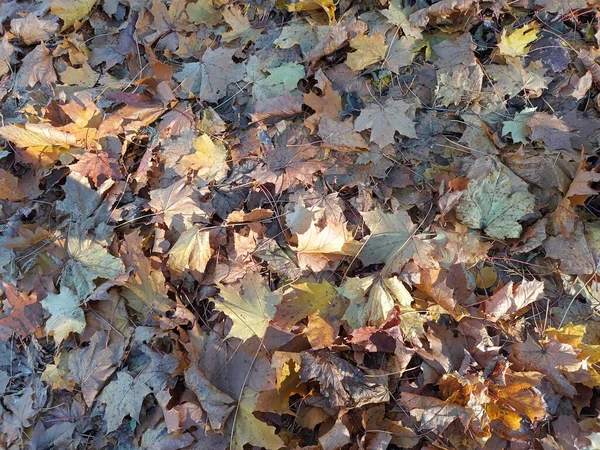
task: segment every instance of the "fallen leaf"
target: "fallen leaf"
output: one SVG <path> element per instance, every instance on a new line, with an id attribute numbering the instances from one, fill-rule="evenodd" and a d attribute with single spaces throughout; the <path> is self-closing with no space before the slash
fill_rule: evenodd
<path id="1" fill-rule="evenodd" d="M 227 162 L 227 151 L 222 142 L 215 142 L 207 135 L 202 135 L 193 141 L 194 153 L 185 156 L 180 160 L 180 164 L 187 169 L 195 172 L 197 177 L 205 183 L 222 180 L 226 176 L 228 168 Z"/>
<path id="2" fill-rule="evenodd" d="M 217 286 L 220 290 L 221 301 L 215 301 L 215 308 L 226 313 L 234 324 L 226 337 L 236 337 L 244 341 L 254 336 L 261 338 L 265 335 L 268 325 L 275 315 L 276 307 L 281 301 L 281 294 L 271 291 L 258 273 L 250 272 L 243 277 L 241 289 L 223 285 L 218 282 Z"/>
<path id="3" fill-rule="evenodd" d="M 502 289 L 496 292 L 483 303 L 483 308 L 488 319 L 494 321 L 506 318 L 508 314 L 513 314 L 528 305 L 534 302 L 543 294 L 544 288 L 544 283 L 536 280 L 531 281 L 523 280 L 521 283 L 515 286 L 512 281 L 508 282 Z"/>
<path id="4" fill-rule="evenodd" d="M 169 258 L 167 265 L 172 275 L 182 280 L 187 270 L 191 274 L 198 276 L 203 272 L 212 256 L 212 252 L 209 241 L 209 232 L 195 227 L 184 232 L 170 250 L 168 254 Z"/>
<path id="5" fill-rule="evenodd" d="M 88 15 L 96 2 L 96 0 L 77 0 L 73 1 L 67 0 L 51 0 L 50 7 L 51 13 L 54 14 L 64 21 L 62 30 L 66 29 L 80 21 Z"/>
<path id="6" fill-rule="evenodd" d="M 41 43 L 26 55 L 22 61 L 22 65 L 17 74 L 16 80 L 16 84 L 21 87 L 33 87 L 39 82 L 43 86 L 55 83 L 58 79 L 53 64 L 53 60 L 51 52 Z"/>
<path id="7" fill-rule="evenodd" d="M 138 379 L 134 379 L 128 372 L 119 371 L 116 378 L 105 387 L 98 399 L 106 405 L 105 414 L 106 425 L 108 433 L 117 430 L 126 416 L 130 416 L 135 422 L 139 423 L 140 417 L 140 412 L 144 398 L 152 392 L 147 385 Z"/>
<path id="8" fill-rule="evenodd" d="M 43 313 L 42 306 L 34 295 L 28 295 L 9 283 L 2 282 L 2 287 L 8 301 L 10 310 L 4 301 L 3 315 L 0 318 L 0 338 L 7 340 L 15 332 L 24 338 L 25 337 L 34 333 L 38 327 L 42 325 Z"/>
<path id="9" fill-rule="evenodd" d="M 275 434 L 275 429 L 269 426 L 255 417 L 253 413 L 255 409 L 258 397 L 258 392 L 247 386 L 243 391 L 238 407 L 237 418 L 235 422 L 235 426 L 232 431 L 231 446 L 231 450 L 242 450 L 246 444 L 276 450 L 284 446 L 284 443 L 279 436 Z"/>
<path id="10" fill-rule="evenodd" d="M 397 131 L 400 135 L 412 138 L 416 138 L 415 123 L 408 117 L 407 112 L 413 105 L 400 100 L 396 100 L 388 99 L 383 105 L 376 103 L 372 103 L 367 108 L 363 109 L 355 121 L 354 127 L 356 131 L 362 131 L 367 129 L 371 129 L 370 141 L 377 143 L 381 148 L 394 143 L 394 133 Z"/>
<path id="11" fill-rule="evenodd" d="M 319 129 L 318 134 L 323 140 L 322 146 L 334 150 L 346 152 L 354 152 L 368 150 L 368 146 L 365 140 L 359 133 L 355 132 L 352 122 L 345 120 L 333 119 L 323 116 L 319 122 Z"/>
<path id="12" fill-rule="evenodd" d="M 330 23 L 335 23 L 335 15 L 336 5 L 333 0 L 300 0 L 295 3 L 291 3 L 286 5 L 287 9 L 291 12 L 306 11 L 313 11 L 322 9 L 326 14 Z"/>
<path id="13" fill-rule="evenodd" d="M 71 332 L 79 334 L 83 331 L 86 325 L 85 316 L 80 304 L 78 297 L 68 288 L 62 287 L 59 294 L 48 294 L 46 298 L 40 302 L 42 305 L 51 315 L 46 322 L 45 329 L 47 333 L 53 335 L 56 343 L 58 346 Z"/>
<path id="14" fill-rule="evenodd" d="M 541 112 L 536 112 L 527 120 L 527 124 L 531 130 L 530 140 L 534 141 L 541 140 L 547 148 L 551 150 L 570 149 L 571 147 L 570 137 L 572 129 L 556 116 Z"/>
<path id="15" fill-rule="evenodd" d="M 385 57 L 388 47 L 385 43 L 385 38 L 381 33 L 377 32 L 371 36 L 365 35 L 360 35 L 351 39 L 350 42 L 350 47 L 356 50 L 349 54 L 347 58 L 346 63 L 353 71 L 360 71 L 367 67 L 380 61 Z"/>
<path id="16" fill-rule="evenodd" d="M 522 191 L 511 193 L 511 182 L 509 177 L 502 172 L 492 173 L 482 180 L 471 180 L 465 193 L 456 208 L 458 219 L 471 228 L 483 230 L 487 236 L 495 239 L 516 238 L 520 236 L 523 227 L 517 222 L 525 215 L 533 211 L 535 198 L 531 193 Z"/>
<path id="17" fill-rule="evenodd" d="M 338 409 L 357 408 L 372 403 L 379 403 L 387 401 L 389 394 L 386 388 L 367 378 L 362 371 L 346 361 L 327 351 L 317 351 L 315 352 L 303 352 L 300 373 L 301 380 L 306 382 L 314 379 L 319 383 L 321 395 L 325 397 L 331 408 Z"/>
<path id="18" fill-rule="evenodd" d="M 517 57 L 526 56 L 530 49 L 529 44 L 530 44 L 537 39 L 537 34 L 538 30 L 536 22 L 531 22 L 523 26 L 508 34 L 506 28 L 503 29 L 498 46 L 501 55 L 512 57 Z"/>

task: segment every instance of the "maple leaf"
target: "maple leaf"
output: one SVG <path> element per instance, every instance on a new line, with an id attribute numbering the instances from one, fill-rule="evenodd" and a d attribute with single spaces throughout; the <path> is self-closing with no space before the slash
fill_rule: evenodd
<path id="1" fill-rule="evenodd" d="M 106 404 L 105 416 L 108 434 L 120 427 L 122 421 L 125 416 L 130 416 L 133 421 L 139 422 L 140 411 L 145 397 L 152 392 L 150 388 L 143 382 L 137 378 L 134 378 L 126 372 L 121 371 L 117 373 L 117 377 L 106 386 L 99 397 L 99 401 Z"/>
<path id="2" fill-rule="evenodd" d="M 59 27 L 56 20 L 41 19 L 33 14 L 31 14 L 23 18 L 12 19 L 10 23 L 10 28 L 11 32 L 27 45 L 35 44 L 49 39 L 57 33 Z M 0 67 L 0 73 L 3 71 Z M 5 58 L 5 60 L 9 60 L 9 58 Z"/>
<path id="3" fill-rule="evenodd" d="M 50 4 L 51 12 L 63 20 L 63 31 L 78 22 L 89 14 L 97 0 L 52 0 Z"/>
<path id="4" fill-rule="evenodd" d="M 363 35 L 357 36 L 350 40 L 350 46 L 357 51 L 349 54 L 346 63 L 353 71 L 360 71 L 369 66 L 380 61 L 385 57 L 388 47 L 385 43 L 385 38 L 381 33 L 377 32 L 372 35 L 373 36 Z"/>
<path id="5" fill-rule="evenodd" d="M 284 446 L 284 442 L 275 433 L 274 428 L 259 420 L 253 414 L 255 410 L 258 397 L 258 392 L 249 387 L 245 387 L 242 394 L 238 407 L 237 415 L 234 428 L 232 431 L 231 446 L 231 450 L 242 450 L 246 444 L 276 450 Z"/>
<path id="6" fill-rule="evenodd" d="M 473 180 L 469 181 L 468 187 L 457 207 L 457 213 L 458 219 L 471 228 L 484 230 L 485 234 L 494 239 L 515 238 L 520 236 L 523 227 L 517 222 L 525 215 L 532 212 L 534 207 L 535 197 L 528 192 L 519 191 L 511 194 L 511 182 L 509 177 L 502 172 L 490 174 L 481 181 Z"/>
<path id="7" fill-rule="evenodd" d="M 513 120 L 503 122 L 502 135 L 505 136 L 510 133 L 513 142 L 526 144 L 529 142 L 527 138 L 529 134 L 529 129 L 527 125 L 528 120 L 535 112 L 537 108 L 524 108 L 523 110 L 515 114 Z"/>
<path id="8" fill-rule="evenodd" d="M 67 241 L 67 249 L 70 257 L 64 269 L 62 276 L 62 285 L 73 288 L 80 300 L 85 298 L 96 289 L 94 281 L 99 278 L 104 278 L 110 280 L 114 280 L 125 273 L 125 268 L 121 260 L 113 256 L 101 245 L 90 236 L 86 236 L 79 230 L 74 230 L 69 235 Z"/>
<path id="9" fill-rule="evenodd" d="M 184 232 L 170 250 L 168 254 L 169 258 L 167 265 L 172 275 L 178 278 L 183 278 L 185 271 L 189 270 L 191 274 L 198 276 L 204 271 L 212 255 L 212 251 L 210 247 L 209 232 L 195 227 Z"/>
<path id="10" fill-rule="evenodd" d="M 11 68 L 10 64 L 13 59 L 14 49 L 14 45 L 10 44 L 9 39 L 6 33 L 2 38 L 0 45 L 0 76 L 3 76 L 10 72 Z"/>
<path id="11" fill-rule="evenodd" d="M 194 3 L 188 3 L 186 6 L 186 12 L 189 19 L 193 23 L 205 25 L 212 28 L 220 23 L 222 16 L 220 12 L 214 9 L 214 6 L 212 0 L 199 0 Z"/>
<path id="12" fill-rule="evenodd" d="M 355 132 L 352 122 L 348 121 L 332 119 L 324 115 L 319 122 L 319 129 L 318 134 L 323 140 L 323 146 L 334 150 L 352 152 L 367 150 L 368 146 L 364 139 L 359 133 Z"/>
<path id="13" fill-rule="evenodd" d="M 536 112 L 527 120 L 527 124 L 531 130 L 530 139 L 533 141 L 542 140 L 547 148 L 551 150 L 567 149 L 571 148 L 570 136 L 572 130 L 564 121 L 553 115 L 541 112 Z"/>
<path id="14" fill-rule="evenodd" d="M 15 332 L 23 337 L 30 335 L 35 332 L 42 323 L 43 310 L 35 295 L 28 295 L 10 284 L 3 281 L 2 287 L 11 309 L 4 301 L 4 312 L 3 317 L 0 317 L 0 338 L 7 340 Z"/>
<path id="15" fill-rule="evenodd" d="M 277 306 L 277 311 L 273 320 L 276 325 L 283 330 L 287 330 L 303 319 L 315 313 L 324 318 L 328 317 L 329 313 L 339 307 L 339 301 L 335 287 L 325 281 L 321 283 L 300 283 L 291 285 L 294 295 L 288 298 L 287 294 L 282 303 Z"/>
<path id="16" fill-rule="evenodd" d="M 506 314 L 512 314 L 534 302 L 543 294 L 544 286 L 543 282 L 535 280 L 531 281 L 524 280 L 515 287 L 512 281 L 505 285 L 502 289 L 498 291 L 483 303 L 483 307 L 486 315 L 490 320 L 495 321 L 506 317 Z"/>
<path id="17" fill-rule="evenodd" d="M 186 384 L 195 394 L 208 417 L 208 422 L 213 430 L 220 430 L 224 425 L 225 421 L 235 407 L 235 401 L 226 394 L 218 390 L 213 384 L 208 381 L 203 373 L 193 365 L 185 371 L 185 380 Z"/>
<path id="18" fill-rule="evenodd" d="M 365 266 L 372 264 L 387 263 L 396 257 L 400 257 L 400 259 L 409 259 L 414 251 L 414 245 L 411 239 L 417 227 L 414 225 L 407 212 L 403 210 L 398 210 L 392 213 L 385 213 L 380 209 L 376 209 L 362 214 L 363 219 L 371 231 L 360 251 L 358 257 Z"/>
<path id="19" fill-rule="evenodd" d="M 268 325 L 276 313 L 276 306 L 280 303 L 282 298 L 281 294 L 270 290 L 261 276 L 254 272 L 249 272 L 244 276 L 241 286 L 242 290 L 218 283 L 222 300 L 215 302 L 215 308 L 226 313 L 234 324 L 226 337 L 236 337 L 244 341 L 254 336 L 261 338 L 265 335 Z"/>
<path id="20" fill-rule="evenodd" d="M 316 112 L 312 115 L 304 120 L 304 125 L 314 133 L 318 127 L 318 123 L 323 115 L 333 119 L 337 118 L 342 108 L 342 99 L 340 93 L 334 89 L 330 80 L 320 71 L 314 76 L 318 83 L 317 85 L 323 94 L 319 96 L 312 91 L 304 95 L 304 103 Z"/>
<path id="21" fill-rule="evenodd" d="M 433 429 L 439 432 L 443 431 L 453 422 L 458 419 L 467 428 L 473 416 L 473 412 L 468 408 L 451 402 L 445 401 L 432 397 L 423 396 L 406 392 L 402 392 L 400 402 L 410 411 L 410 415 L 414 417 L 421 423 L 421 427 L 428 429 Z"/>
<path id="22" fill-rule="evenodd" d="M 300 0 L 295 3 L 291 3 L 286 5 L 287 9 L 291 12 L 306 11 L 313 11 L 321 9 L 325 12 L 327 16 L 330 24 L 335 22 L 335 15 L 336 5 L 333 0 Z"/>
<path id="23" fill-rule="evenodd" d="M 551 78 L 545 76 L 547 70 L 543 67 L 539 61 L 534 62 L 525 68 L 519 59 L 507 59 L 508 65 L 491 65 L 486 67 L 486 71 L 495 81 L 494 87 L 495 91 L 503 100 L 506 95 L 510 98 L 515 97 L 519 92 L 524 91 L 527 97 L 535 98 L 541 95 L 543 90 L 547 88 Z"/>
<path id="24" fill-rule="evenodd" d="M 68 288 L 62 286 L 59 294 L 48 294 L 46 298 L 41 301 L 42 306 L 51 314 L 45 325 L 46 332 L 53 335 L 56 343 L 58 346 L 71 332 L 79 334 L 84 330 L 86 323 L 84 313 L 80 306 L 78 297 Z"/>
<path id="25" fill-rule="evenodd" d="M 415 123 L 408 117 L 407 112 L 413 105 L 400 100 L 394 100 L 390 98 L 382 105 L 378 103 L 373 103 L 363 109 L 355 121 L 354 127 L 356 131 L 362 131 L 367 129 L 371 129 L 370 141 L 377 143 L 381 147 L 394 143 L 394 133 L 397 131 L 400 135 L 412 138 L 416 138 Z"/>
<path id="26" fill-rule="evenodd" d="M 501 55 L 512 57 L 519 57 L 527 55 L 530 48 L 528 45 L 537 39 L 537 33 L 538 31 L 536 22 L 531 22 L 523 26 L 508 34 L 506 28 L 502 30 L 502 34 L 499 41 L 498 46 Z"/>
<path id="27" fill-rule="evenodd" d="M 57 202 L 57 209 L 61 212 L 70 215 L 73 221 L 81 223 L 93 214 L 100 204 L 102 199 L 101 194 L 97 191 L 92 189 L 90 184 L 86 177 L 76 172 L 71 172 L 62 188 L 65 193 L 65 199 Z"/>
<path id="28" fill-rule="evenodd" d="M 385 402 L 389 397 L 389 392 L 385 387 L 367 378 L 361 370 L 330 352 L 321 350 L 313 352 L 303 352 L 300 373 L 300 377 L 302 381 L 318 380 L 321 395 L 325 397 L 331 407 L 337 409 L 356 408 L 368 404 Z"/>
<path id="29" fill-rule="evenodd" d="M 149 205 L 157 214 L 162 215 L 167 226 L 176 230 L 182 232 L 191 227 L 194 217 L 204 217 L 205 213 L 194 199 L 194 189 L 190 186 L 186 184 L 186 180 L 182 179 L 163 189 L 157 189 L 150 191 L 150 195 L 151 199 Z"/>
<path id="30" fill-rule="evenodd" d="M 228 167 L 226 162 L 227 158 L 227 151 L 223 143 L 219 142 L 215 143 L 208 135 L 203 135 L 193 140 L 194 153 L 186 155 L 179 161 L 186 169 L 195 171 L 197 177 L 205 183 L 222 180 L 227 174 Z"/>
<path id="31" fill-rule="evenodd" d="M 207 49 L 202 58 L 201 72 L 202 78 L 199 95 L 207 101 L 212 102 L 216 102 L 225 95 L 228 84 L 239 81 L 244 77 L 245 69 L 243 65 L 234 63 L 232 59 L 235 49 L 219 49 L 215 50 Z"/>
<path id="32" fill-rule="evenodd" d="M 575 371 L 581 367 L 581 361 L 578 359 L 573 347 L 567 344 L 563 344 L 553 339 L 544 343 L 539 343 L 530 336 L 528 336 L 526 342 L 514 344 L 511 348 L 511 357 L 520 364 L 527 369 L 536 370 L 547 376 L 557 392 L 568 397 L 572 397 L 577 394 L 577 390 L 569 381 L 562 372 Z"/>
<path id="33" fill-rule="evenodd" d="M 22 61 L 22 65 L 17 74 L 16 79 L 16 85 L 23 87 L 34 87 L 38 82 L 42 85 L 47 85 L 54 83 L 58 80 L 53 64 L 53 60 L 51 52 L 41 43 L 31 51 L 29 51 Z"/>
<path id="34" fill-rule="evenodd" d="M 98 393 L 116 369 L 123 353 L 123 344 L 118 342 L 109 344 L 108 339 L 108 335 L 105 333 L 96 332 L 85 347 L 79 347 L 70 352 L 68 361 L 69 375 L 80 387 L 85 402 L 88 406 L 92 405 Z"/>

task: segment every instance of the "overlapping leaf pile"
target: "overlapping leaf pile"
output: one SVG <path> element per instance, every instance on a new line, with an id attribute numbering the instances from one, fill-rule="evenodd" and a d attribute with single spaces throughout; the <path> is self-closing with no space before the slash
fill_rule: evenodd
<path id="1" fill-rule="evenodd" d="M 8 0 L 0 2 L 1 177 L 0 448 L 12 448 L 270 449 L 600 449 L 598 410 L 600 378 L 600 222 L 599 107 L 600 65 L 598 5 L 594 0 L 475 1 L 319 0 L 230 2 L 225 0 Z"/>

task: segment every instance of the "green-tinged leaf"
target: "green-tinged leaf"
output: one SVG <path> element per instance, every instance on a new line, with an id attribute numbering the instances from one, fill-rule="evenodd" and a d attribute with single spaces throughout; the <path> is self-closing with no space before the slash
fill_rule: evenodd
<path id="1" fill-rule="evenodd" d="M 246 444 L 258 447 L 263 447 L 270 450 L 277 450 L 285 445 L 280 437 L 275 434 L 275 428 L 270 426 L 256 418 L 254 415 L 258 398 L 258 392 L 247 386 L 243 392 L 240 403 L 238 405 L 237 417 L 235 423 L 235 427 L 232 432 L 232 440 L 231 450 L 242 450 Z"/>
<path id="2" fill-rule="evenodd" d="M 488 236 L 494 239 L 517 238 L 521 235 L 522 227 L 517 221 L 533 211 L 536 197 L 528 192 L 522 191 L 511 193 L 511 182 L 509 177 L 502 172 L 492 173 L 482 180 L 471 180 L 456 209 L 458 219 L 470 228 L 482 230 Z"/>
<path id="3" fill-rule="evenodd" d="M 407 212 L 403 210 L 399 210 L 392 213 L 385 213 L 381 209 L 377 209 L 363 214 L 363 219 L 371 231 L 371 233 L 368 237 L 358 256 L 364 265 L 383 263 L 387 263 L 398 253 L 405 255 L 405 259 L 409 259 L 414 252 L 414 244 L 412 243 L 411 238 L 416 229 L 416 225 L 414 225 Z"/>
<path id="4" fill-rule="evenodd" d="M 535 112 L 537 108 L 525 108 L 520 112 L 515 114 L 513 120 L 503 122 L 502 135 L 505 136 L 510 134 L 513 142 L 526 144 L 529 142 L 527 138 L 530 133 L 529 127 L 527 125 L 528 120 Z"/>

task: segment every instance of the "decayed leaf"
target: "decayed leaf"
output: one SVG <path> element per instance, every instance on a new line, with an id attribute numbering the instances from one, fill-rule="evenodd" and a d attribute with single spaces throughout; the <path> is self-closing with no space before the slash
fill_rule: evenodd
<path id="1" fill-rule="evenodd" d="M 126 372 L 120 371 L 115 379 L 106 386 L 99 398 L 102 403 L 106 404 L 105 417 L 108 433 L 116 430 L 121 424 L 125 416 L 130 416 L 131 419 L 139 423 L 139 415 L 145 396 L 151 393 L 150 388 L 143 382 L 136 378 L 135 379 Z"/>
<path id="2" fill-rule="evenodd" d="M 125 268 L 121 260 L 111 255 L 103 246 L 96 242 L 92 237 L 84 236 L 78 232 L 70 234 L 67 240 L 67 248 L 70 258 L 63 272 L 63 286 L 72 287 L 80 300 L 88 296 L 95 288 L 94 280 L 98 278 L 103 278 L 113 280 L 125 273 Z"/>
<path id="3" fill-rule="evenodd" d="M 408 117 L 407 112 L 413 105 L 400 100 L 389 99 L 382 105 L 377 103 L 373 103 L 366 108 L 362 110 L 354 125 L 356 131 L 362 131 L 367 129 L 371 129 L 370 141 L 377 143 L 381 147 L 394 143 L 394 133 L 397 131 L 400 135 L 412 138 L 416 138 L 415 123 Z"/>
<path id="4" fill-rule="evenodd" d="M 31 14 L 26 17 L 11 20 L 10 26 L 11 32 L 27 45 L 38 43 L 46 40 L 55 35 L 59 28 L 56 20 L 46 20 L 38 18 L 35 14 Z M 2 71 L 0 67 L 0 74 Z"/>
<path id="5" fill-rule="evenodd" d="M 276 435 L 274 428 L 259 420 L 253 414 L 255 409 L 258 397 L 258 393 L 249 387 L 245 387 L 240 402 L 238 405 L 238 409 L 235 427 L 232 431 L 232 440 L 231 450 L 243 450 L 245 444 L 249 444 L 259 447 L 276 450 L 284 446 L 284 444 L 280 437 Z"/>
<path id="6" fill-rule="evenodd" d="M 352 122 L 345 120 L 338 120 L 323 116 L 319 122 L 319 135 L 323 140 L 323 147 L 340 151 L 352 152 L 368 150 L 368 146 L 363 137 L 358 133 L 354 129 Z"/>
<path id="7" fill-rule="evenodd" d="M 511 182 L 509 177 L 502 172 L 492 173 L 482 180 L 471 180 L 466 191 L 463 195 L 456 211 L 459 219 L 471 228 L 483 230 L 487 236 L 495 239 L 516 238 L 520 236 L 523 227 L 517 222 L 525 215 L 532 212 L 534 207 L 535 197 L 528 192 L 519 191 L 511 194 Z"/>
<path id="8" fill-rule="evenodd" d="M 86 325 L 84 313 L 80 306 L 79 298 L 68 288 L 62 287 L 59 294 L 49 294 L 41 303 L 44 308 L 51 314 L 45 325 L 46 332 L 53 335 L 57 346 L 72 332 L 80 334 L 84 329 Z"/>
<path id="9" fill-rule="evenodd" d="M 401 396 L 401 402 L 410 412 L 411 416 L 415 417 L 424 429 L 433 429 L 439 432 L 443 431 L 453 422 L 458 419 L 467 428 L 473 416 L 473 411 L 460 405 L 431 397 L 422 396 L 406 392 L 403 392 Z"/>
<path id="10" fill-rule="evenodd" d="M 537 25 L 534 21 L 508 34 L 506 29 L 503 29 L 498 46 L 500 54 L 511 57 L 518 57 L 527 55 L 529 51 L 529 44 L 530 44 L 537 39 Z"/>
<path id="11" fill-rule="evenodd" d="M 214 7 L 212 0 L 198 0 L 197 2 L 186 4 L 186 12 L 190 21 L 197 24 L 202 24 L 211 27 L 213 27 L 221 21 L 222 17 L 220 13 Z"/>
<path id="12" fill-rule="evenodd" d="M 203 100 L 210 102 L 216 102 L 225 95 L 228 84 L 238 82 L 244 77 L 245 71 L 245 67 L 241 64 L 236 64 L 232 59 L 236 49 L 219 48 L 216 50 L 207 49 L 202 58 L 201 71 L 201 82 L 199 94 Z"/>
<path id="13" fill-rule="evenodd" d="M 545 76 L 546 70 L 538 60 L 524 67 L 520 59 L 508 59 L 508 65 L 491 65 L 486 67 L 486 71 L 494 80 L 494 92 L 503 99 L 507 95 L 511 98 L 523 91 L 528 98 L 538 98 L 547 87 L 552 78 Z"/>
<path id="14" fill-rule="evenodd" d="M 564 121 L 553 115 L 541 112 L 536 112 L 527 120 L 527 124 L 531 130 L 531 134 L 530 138 L 532 141 L 541 140 L 547 148 L 551 150 L 570 149 L 571 145 L 570 139 L 571 129 Z"/>
<path id="15" fill-rule="evenodd" d="M 581 367 L 581 362 L 578 358 L 572 346 L 558 342 L 554 339 L 544 343 L 539 343 L 530 336 L 528 336 L 526 342 L 514 344 L 511 348 L 511 357 L 524 367 L 528 369 L 536 370 L 546 375 L 552 383 L 556 391 L 561 394 L 570 397 L 574 396 L 577 392 L 575 388 L 562 372 L 575 371 Z"/>
<path id="16" fill-rule="evenodd" d="M 236 337 L 244 341 L 254 336 L 261 338 L 264 337 L 268 325 L 275 315 L 276 307 L 281 301 L 281 294 L 271 291 L 261 276 L 254 272 L 248 272 L 242 282 L 242 292 L 237 288 L 217 284 L 220 290 L 221 301 L 215 301 L 215 308 L 226 313 L 232 321 L 233 325 L 227 336 Z"/>
<path id="17" fill-rule="evenodd" d="M 367 378 L 362 371 L 346 361 L 327 351 L 302 352 L 302 363 L 300 371 L 300 377 L 302 381 L 318 380 L 321 395 L 325 397 L 331 407 L 337 409 L 356 408 L 368 404 L 385 402 L 389 397 L 389 392 L 385 387 Z"/>
<path id="18" fill-rule="evenodd" d="M 385 57 L 388 47 L 385 43 L 385 38 L 381 33 L 377 32 L 371 36 L 365 35 L 360 35 L 350 40 L 350 46 L 357 51 L 349 54 L 346 63 L 352 70 L 357 71 L 363 70 L 364 68 L 380 61 Z"/>
<path id="19" fill-rule="evenodd" d="M 205 270 L 206 266 L 212 255 L 212 251 L 210 247 L 209 232 L 195 227 L 182 233 L 178 240 L 168 253 L 169 257 L 167 265 L 172 275 L 178 278 L 183 278 L 185 271 L 189 270 L 191 274 L 198 276 Z"/>

